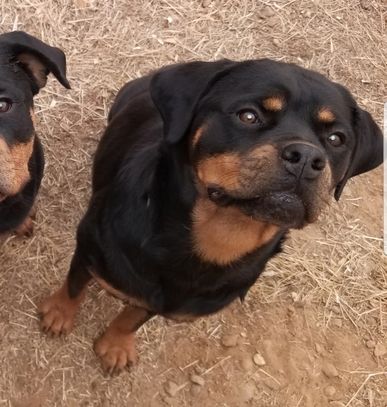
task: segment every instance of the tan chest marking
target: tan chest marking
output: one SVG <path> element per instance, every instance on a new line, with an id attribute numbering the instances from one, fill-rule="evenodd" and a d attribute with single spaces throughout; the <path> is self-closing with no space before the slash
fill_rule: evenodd
<path id="1" fill-rule="evenodd" d="M 221 265 L 226 265 L 253 251 L 271 240 L 279 230 L 278 226 L 254 220 L 240 212 L 237 208 L 229 207 L 223 208 L 219 207 L 207 199 L 200 197 L 195 206 L 193 213 L 193 231 L 194 249 L 199 256 L 204 260 Z"/>
<path id="2" fill-rule="evenodd" d="M 30 179 L 30 175 L 28 167 L 28 164 L 33 152 L 34 140 L 34 136 L 26 143 L 20 143 L 9 147 L 4 140 L 0 136 L 0 188 L 8 195 L 16 195 Z"/>

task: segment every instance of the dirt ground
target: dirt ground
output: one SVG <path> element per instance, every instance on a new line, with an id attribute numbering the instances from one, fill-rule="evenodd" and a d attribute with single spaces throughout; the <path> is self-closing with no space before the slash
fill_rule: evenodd
<path id="1" fill-rule="evenodd" d="M 387 407 L 387 270 L 382 248 L 382 169 L 352 180 L 339 203 L 334 202 L 317 224 L 292 234 L 283 254 L 270 263 L 264 275 L 249 293 L 244 304 L 236 303 L 222 313 L 190 324 L 180 324 L 156 318 L 140 329 L 138 337 L 139 363 L 119 377 L 105 377 L 92 348 L 93 341 L 123 305 L 93 285 L 73 333 L 68 338 L 48 339 L 39 331 L 36 305 L 64 279 L 72 255 L 75 227 L 86 206 L 90 185 L 90 173 L 92 158 L 114 95 L 125 82 L 164 64 L 187 60 L 242 59 L 266 57 L 294 62 L 319 71 L 349 87 L 360 103 L 382 124 L 383 103 L 386 99 L 387 46 L 386 29 L 387 8 L 384 0 L 265 0 L 202 0 L 107 0 L 1 0 L 0 5 L 0 33 L 21 28 L 66 51 L 68 62 L 68 75 L 73 90 L 65 91 L 52 79 L 36 101 L 37 129 L 45 145 L 47 168 L 40 197 L 35 236 L 27 240 L 6 235 L 0 242 L 0 406 L 24 407 L 55 406 L 199 406 L 203 407 L 266 406 L 292 407 L 347 406 Z"/>

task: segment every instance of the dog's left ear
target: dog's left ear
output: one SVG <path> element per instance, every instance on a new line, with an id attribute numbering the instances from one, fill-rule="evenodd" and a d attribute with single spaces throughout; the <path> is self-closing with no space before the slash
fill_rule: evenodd
<path id="1" fill-rule="evenodd" d="M 335 190 L 335 199 L 339 200 L 344 187 L 349 178 L 369 171 L 380 165 L 383 161 L 383 139 L 382 132 L 369 113 L 356 106 L 354 114 L 354 123 L 356 138 L 356 143 L 354 151 L 352 155 L 350 164 L 342 180 L 340 181 Z"/>
<path id="2" fill-rule="evenodd" d="M 47 75 L 51 72 L 65 88 L 70 89 L 70 85 L 66 77 L 66 61 L 65 54 L 58 48 L 50 46 L 36 38 L 22 31 L 15 31 L 0 35 L 0 46 L 5 46 L 10 56 L 12 62 L 16 62 L 20 64 L 21 68 L 25 71 L 36 86 L 33 90 L 34 95 L 45 86 L 47 79 Z"/>
<path id="3" fill-rule="evenodd" d="M 164 123 L 164 135 L 167 142 L 173 144 L 181 140 L 189 128 L 194 114 L 195 108 L 200 100 L 217 80 L 225 75 L 236 63 L 228 60 L 223 60 L 215 62 L 194 62 L 170 66 L 155 73 L 151 80 L 150 87 L 151 96 L 154 103 L 160 113 Z"/>

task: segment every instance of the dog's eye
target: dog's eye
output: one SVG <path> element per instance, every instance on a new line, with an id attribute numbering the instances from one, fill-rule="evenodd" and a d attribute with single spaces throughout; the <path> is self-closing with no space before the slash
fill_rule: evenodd
<path id="1" fill-rule="evenodd" d="M 247 124 L 255 124 L 260 122 L 260 120 L 258 115 L 255 111 L 251 110 L 242 110 L 237 113 L 238 118 L 244 123 Z"/>
<path id="2" fill-rule="evenodd" d="M 8 99 L 0 99 L 0 113 L 5 113 L 10 110 L 10 109 L 12 106 L 12 102 Z"/>
<path id="3" fill-rule="evenodd" d="M 336 147 L 341 146 L 344 142 L 344 137 L 342 134 L 338 133 L 334 133 L 328 136 L 328 141 L 332 146 Z"/>

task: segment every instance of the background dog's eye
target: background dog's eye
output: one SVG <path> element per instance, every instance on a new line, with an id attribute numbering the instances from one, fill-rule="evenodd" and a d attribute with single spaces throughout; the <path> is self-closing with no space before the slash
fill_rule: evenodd
<path id="1" fill-rule="evenodd" d="M 259 116 L 258 115 L 255 111 L 251 110 L 243 110 L 238 112 L 238 117 L 243 123 L 248 124 L 254 124 L 260 122 Z"/>
<path id="2" fill-rule="evenodd" d="M 12 106 L 12 102 L 8 99 L 0 99 L 0 113 L 4 113 L 8 111 L 9 111 Z"/>
<path id="3" fill-rule="evenodd" d="M 328 141 L 332 146 L 337 147 L 342 145 L 344 141 L 344 137 L 341 134 L 335 133 L 333 134 L 332 134 L 328 137 Z"/>

